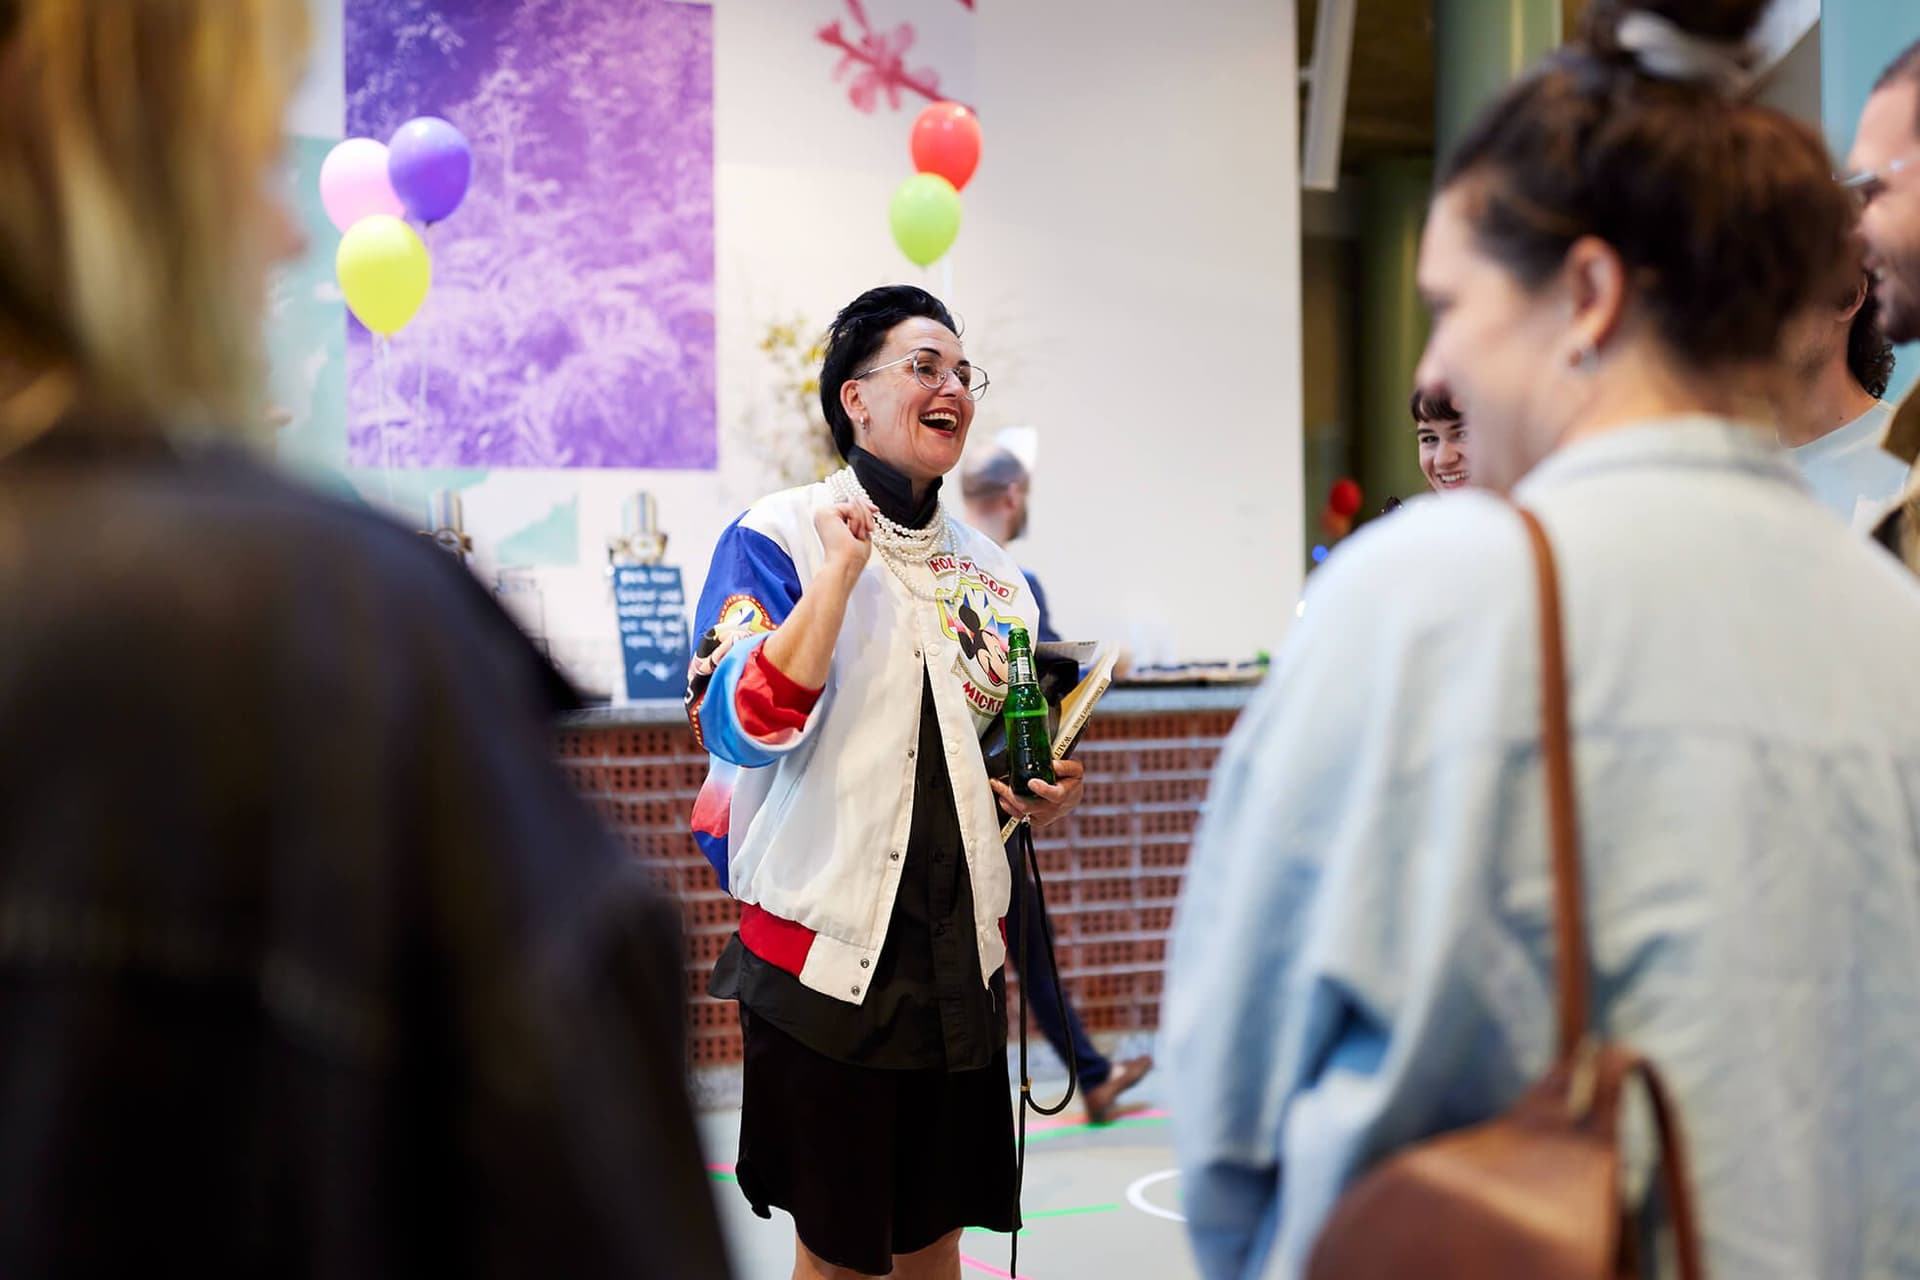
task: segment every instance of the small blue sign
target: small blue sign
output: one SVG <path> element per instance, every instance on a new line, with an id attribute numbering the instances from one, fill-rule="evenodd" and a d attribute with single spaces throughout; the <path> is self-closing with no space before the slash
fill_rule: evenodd
<path id="1" fill-rule="evenodd" d="M 633 701 L 652 699 L 682 699 L 686 686 L 689 643 L 681 571 L 676 567 L 652 565 L 617 565 L 613 570 L 615 610 L 619 628 L 626 700 Z"/>

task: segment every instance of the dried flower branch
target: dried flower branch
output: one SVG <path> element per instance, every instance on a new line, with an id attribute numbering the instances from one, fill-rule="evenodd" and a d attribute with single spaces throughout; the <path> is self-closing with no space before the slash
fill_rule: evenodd
<path id="1" fill-rule="evenodd" d="M 835 81 L 849 80 L 849 98 L 856 109 L 870 114 L 876 109 L 880 95 L 884 94 L 890 110 L 899 110 L 903 88 L 931 101 L 941 101 L 938 74 L 930 68 L 907 69 L 905 60 L 917 37 L 910 23 L 900 23 L 888 32 L 876 31 L 860 0 L 846 0 L 849 13 L 861 32 L 856 42 L 848 38 L 838 18 L 820 29 L 816 38 L 843 55 L 834 72 Z"/>

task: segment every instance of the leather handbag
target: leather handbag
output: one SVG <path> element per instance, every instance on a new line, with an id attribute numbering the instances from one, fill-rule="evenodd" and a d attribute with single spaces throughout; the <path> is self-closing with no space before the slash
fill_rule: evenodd
<path id="1" fill-rule="evenodd" d="M 1554 887 L 1557 1050 L 1554 1064 L 1509 1111 L 1490 1121 L 1429 1139 L 1383 1160 L 1345 1193 L 1321 1231 L 1306 1269 L 1307 1280 L 1369 1280 L 1380 1277 L 1558 1280 L 1610 1280 L 1655 1274 L 1635 1246 L 1638 1234 L 1625 1202 L 1620 1151 L 1622 1092 L 1636 1078 L 1647 1089 L 1659 1145 L 1662 1191 L 1684 1280 L 1702 1280 L 1703 1268 L 1681 1128 L 1669 1095 L 1653 1065 L 1626 1046 L 1604 1040 L 1593 1027 L 1560 603 L 1554 559 L 1546 533 L 1533 513 L 1517 508 L 1529 534 L 1538 585 L 1541 643 L 1542 740 Z"/>

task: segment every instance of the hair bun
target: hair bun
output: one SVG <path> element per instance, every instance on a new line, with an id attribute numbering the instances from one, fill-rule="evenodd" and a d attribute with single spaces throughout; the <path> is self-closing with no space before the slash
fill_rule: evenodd
<path id="1" fill-rule="evenodd" d="M 1760 57 L 1748 38 L 1766 10 L 1766 0 L 1594 0 L 1585 22 L 1584 41 L 1597 52 L 1619 56 L 1648 78 L 1697 85 L 1731 97 L 1743 97 L 1757 81 Z"/>

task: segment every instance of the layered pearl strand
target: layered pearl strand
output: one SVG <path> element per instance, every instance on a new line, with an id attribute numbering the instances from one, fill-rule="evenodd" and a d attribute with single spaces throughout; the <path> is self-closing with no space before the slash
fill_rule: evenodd
<path id="1" fill-rule="evenodd" d="M 921 585 L 914 567 L 924 569 L 936 551 L 943 549 L 952 554 L 954 547 L 951 525 L 943 505 L 924 529 L 914 529 L 901 525 L 881 513 L 851 468 L 844 468 L 828 476 L 825 482 L 835 501 L 858 504 L 869 512 L 872 522 L 871 542 L 874 552 L 915 598 L 931 603 L 936 597 L 932 588 Z"/>

